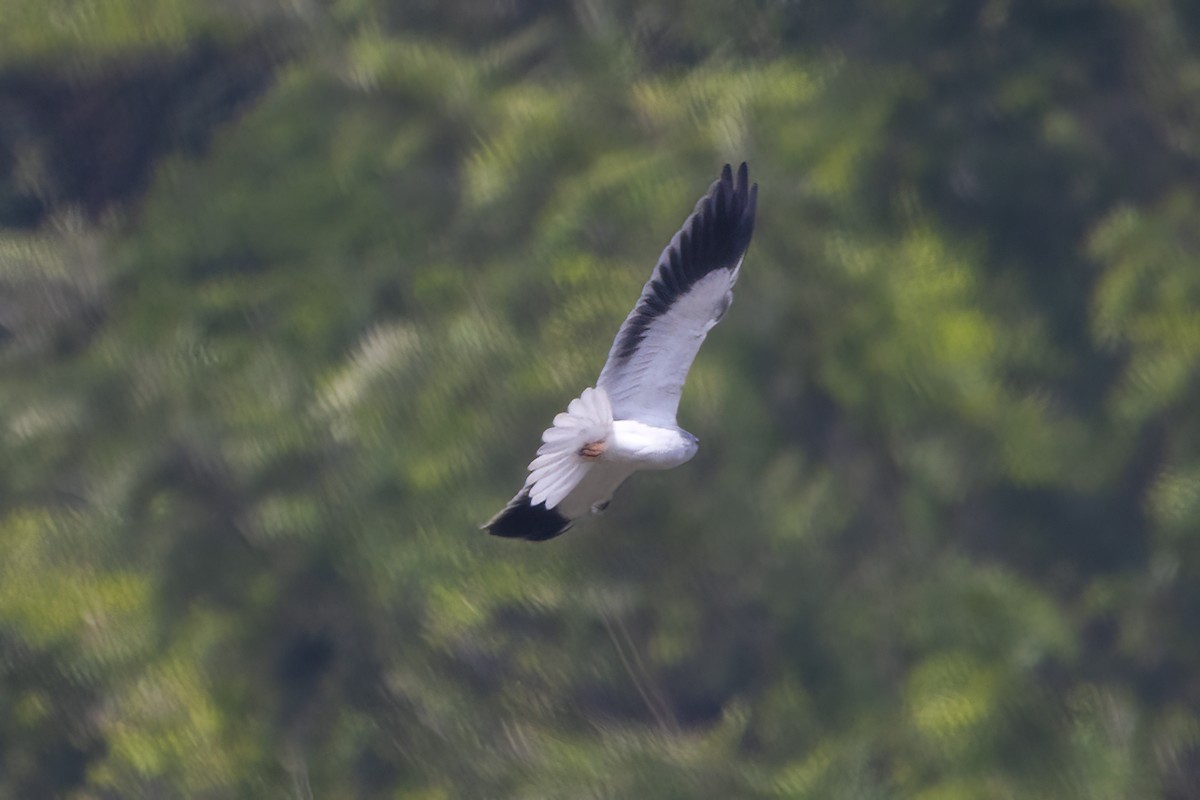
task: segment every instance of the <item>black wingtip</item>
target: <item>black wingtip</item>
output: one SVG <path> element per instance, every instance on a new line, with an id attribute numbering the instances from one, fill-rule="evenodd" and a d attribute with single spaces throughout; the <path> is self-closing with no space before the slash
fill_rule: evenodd
<path id="1" fill-rule="evenodd" d="M 740 258 L 748 248 L 753 232 L 756 213 L 758 183 L 750 184 L 748 162 L 742 161 L 737 168 L 736 177 L 730 164 L 724 166 L 719 180 L 710 192 L 712 207 L 721 209 L 708 224 L 724 231 L 724 236 L 717 236 L 725 242 L 723 258 Z"/>
<path id="2" fill-rule="evenodd" d="M 531 504 L 528 494 L 523 489 L 504 509 L 480 528 L 492 535 L 504 538 L 524 539 L 537 542 L 549 540 L 562 534 L 571 527 L 572 521 L 556 509 L 549 509 L 542 503 L 535 505 Z"/>
<path id="3" fill-rule="evenodd" d="M 742 216 L 752 216 L 755 205 L 754 201 L 757 191 L 757 183 L 751 184 L 749 180 L 749 170 L 747 161 L 742 161 L 735 172 L 730 164 L 726 163 L 722 169 L 720 177 L 713 185 L 704 200 L 721 196 L 729 197 L 730 204 L 730 210 L 736 213 L 740 211 Z"/>
<path id="4" fill-rule="evenodd" d="M 753 234 L 756 214 L 757 184 L 749 185 L 748 165 L 743 161 L 738 168 L 736 183 L 732 166 L 728 163 L 723 166 L 719 177 L 696 203 L 694 210 L 665 250 L 635 309 L 613 345 L 616 358 L 626 359 L 632 356 L 655 318 L 665 313 L 674 302 L 710 271 L 733 268 L 745 255 Z"/>

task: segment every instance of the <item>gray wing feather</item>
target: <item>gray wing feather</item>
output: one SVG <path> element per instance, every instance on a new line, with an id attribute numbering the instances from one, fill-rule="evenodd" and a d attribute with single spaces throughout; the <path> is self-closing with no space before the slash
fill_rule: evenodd
<path id="1" fill-rule="evenodd" d="M 696 355 L 708 331 L 720 320 L 732 301 L 732 290 L 754 230 L 758 184 L 749 185 L 747 164 L 742 163 L 735 177 L 728 164 L 716 180 L 663 252 L 638 301 L 619 330 L 597 383 L 607 391 L 616 419 L 632 419 L 667 427 L 674 426 L 681 390 Z"/>

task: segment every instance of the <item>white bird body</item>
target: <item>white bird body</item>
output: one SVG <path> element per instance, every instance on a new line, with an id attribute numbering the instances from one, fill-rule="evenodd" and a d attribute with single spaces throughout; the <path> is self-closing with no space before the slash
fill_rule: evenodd
<path id="1" fill-rule="evenodd" d="M 604 511 L 618 486 L 636 470 L 676 468 L 697 454 L 698 439 L 677 425 L 676 416 L 683 384 L 707 332 L 720 321 L 732 301 L 732 291 L 753 231 L 758 186 L 749 184 L 746 164 L 740 165 L 736 182 L 728 164 L 664 251 L 639 300 L 619 330 L 596 386 L 584 390 L 545 432 L 524 486 L 506 507 L 483 526 L 490 534 L 540 541 L 562 534 L 577 518 Z"/>
<path id="2" fill-rule="evenodd" d="M 681 465 L 691 459 L 698 451 L 698 440 L 691 434 L 677 427 L 666 428 L 650 425 L 634 420 L 616 420 L 613 424 L 613 430 L 608 446 L 600 456 L 600 460 L 633 465 L 637 469 L 670 469 Z"/>
<path id="3" fill-rule="evenodd" d="M 538 502 L 546 502 L 570 519 L 602 512 L 620 484 L 636 471 L 671 469 L 691 459 L 698 450 L 698 441 L 693 435 L 677 427 L 667 428 L 644 424 L 635 420 L 613 420 L 603 437 L 594 439 L 594 443 L 604 442 L 601 447 L 596 447 L 597 456 L 581 456 L 576 448 L 570 456 L 588 468 L 577 483 L 556 503 L 549 490 L 553 490 L 553 484 L 543 488 L 535 476 L 540 465 L 536 458 L 531 464 L 531 473 L 526 485 Z M 563 469 L 550 471 L 548 478 L 563 474 Z"/>

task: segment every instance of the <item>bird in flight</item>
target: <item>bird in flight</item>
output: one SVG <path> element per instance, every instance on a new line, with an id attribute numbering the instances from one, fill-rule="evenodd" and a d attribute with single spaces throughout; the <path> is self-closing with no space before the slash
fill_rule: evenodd
<path id="1" fill-rule="evenodd" d="M 676 414 L 685 378 L 709 330 L 718 323 L 732 303 L 732 290 L 751 239 L 755 221 L 757 184 L 749 185 L 747 164 L 742 163 L 735 176 L 727 164 L 661 255 L 633 310 L 620 328 L 595 387 L 585 389 L 546 430 L 521 492 L 481 528 L 496 536 L 541 541 L 561 535 L 580 517 L 605 510 L 616 488 L 636 470 L 674 468 L 693 458 L 698 448 L 697 438 L 677 425 Z"/>

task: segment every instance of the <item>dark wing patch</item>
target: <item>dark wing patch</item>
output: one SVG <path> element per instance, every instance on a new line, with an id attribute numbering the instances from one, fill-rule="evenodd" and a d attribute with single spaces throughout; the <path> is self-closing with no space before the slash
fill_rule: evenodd
<path id="1" fill-rule="evenodd" d="M 701 278 L 718 269 L 732 269 L 744 255 L 750 243 L 755 221 L 757 184 L 748 185 L 748 166 L 743 162 L 739 167 L 735 181 L 730 165 L 725 165 L 719 179 L 713 183 L 662 255 L 634 310 L 623 329 L 615 347 L 615 358 L 625 360 L 633 355 L 654 320 L 663 314 Z"/>
<path id="2" fill-rule="evenodd" d="M 572 526 L 572 521 L 555 509 L 547 509 L 544 504 L 531 505 L 527 489 L 523 490 L 500 512 L 481 527 L 490 534 L 505 538 L 525 539 L 531 541 L 544 541 L 559 536 Z"/>

